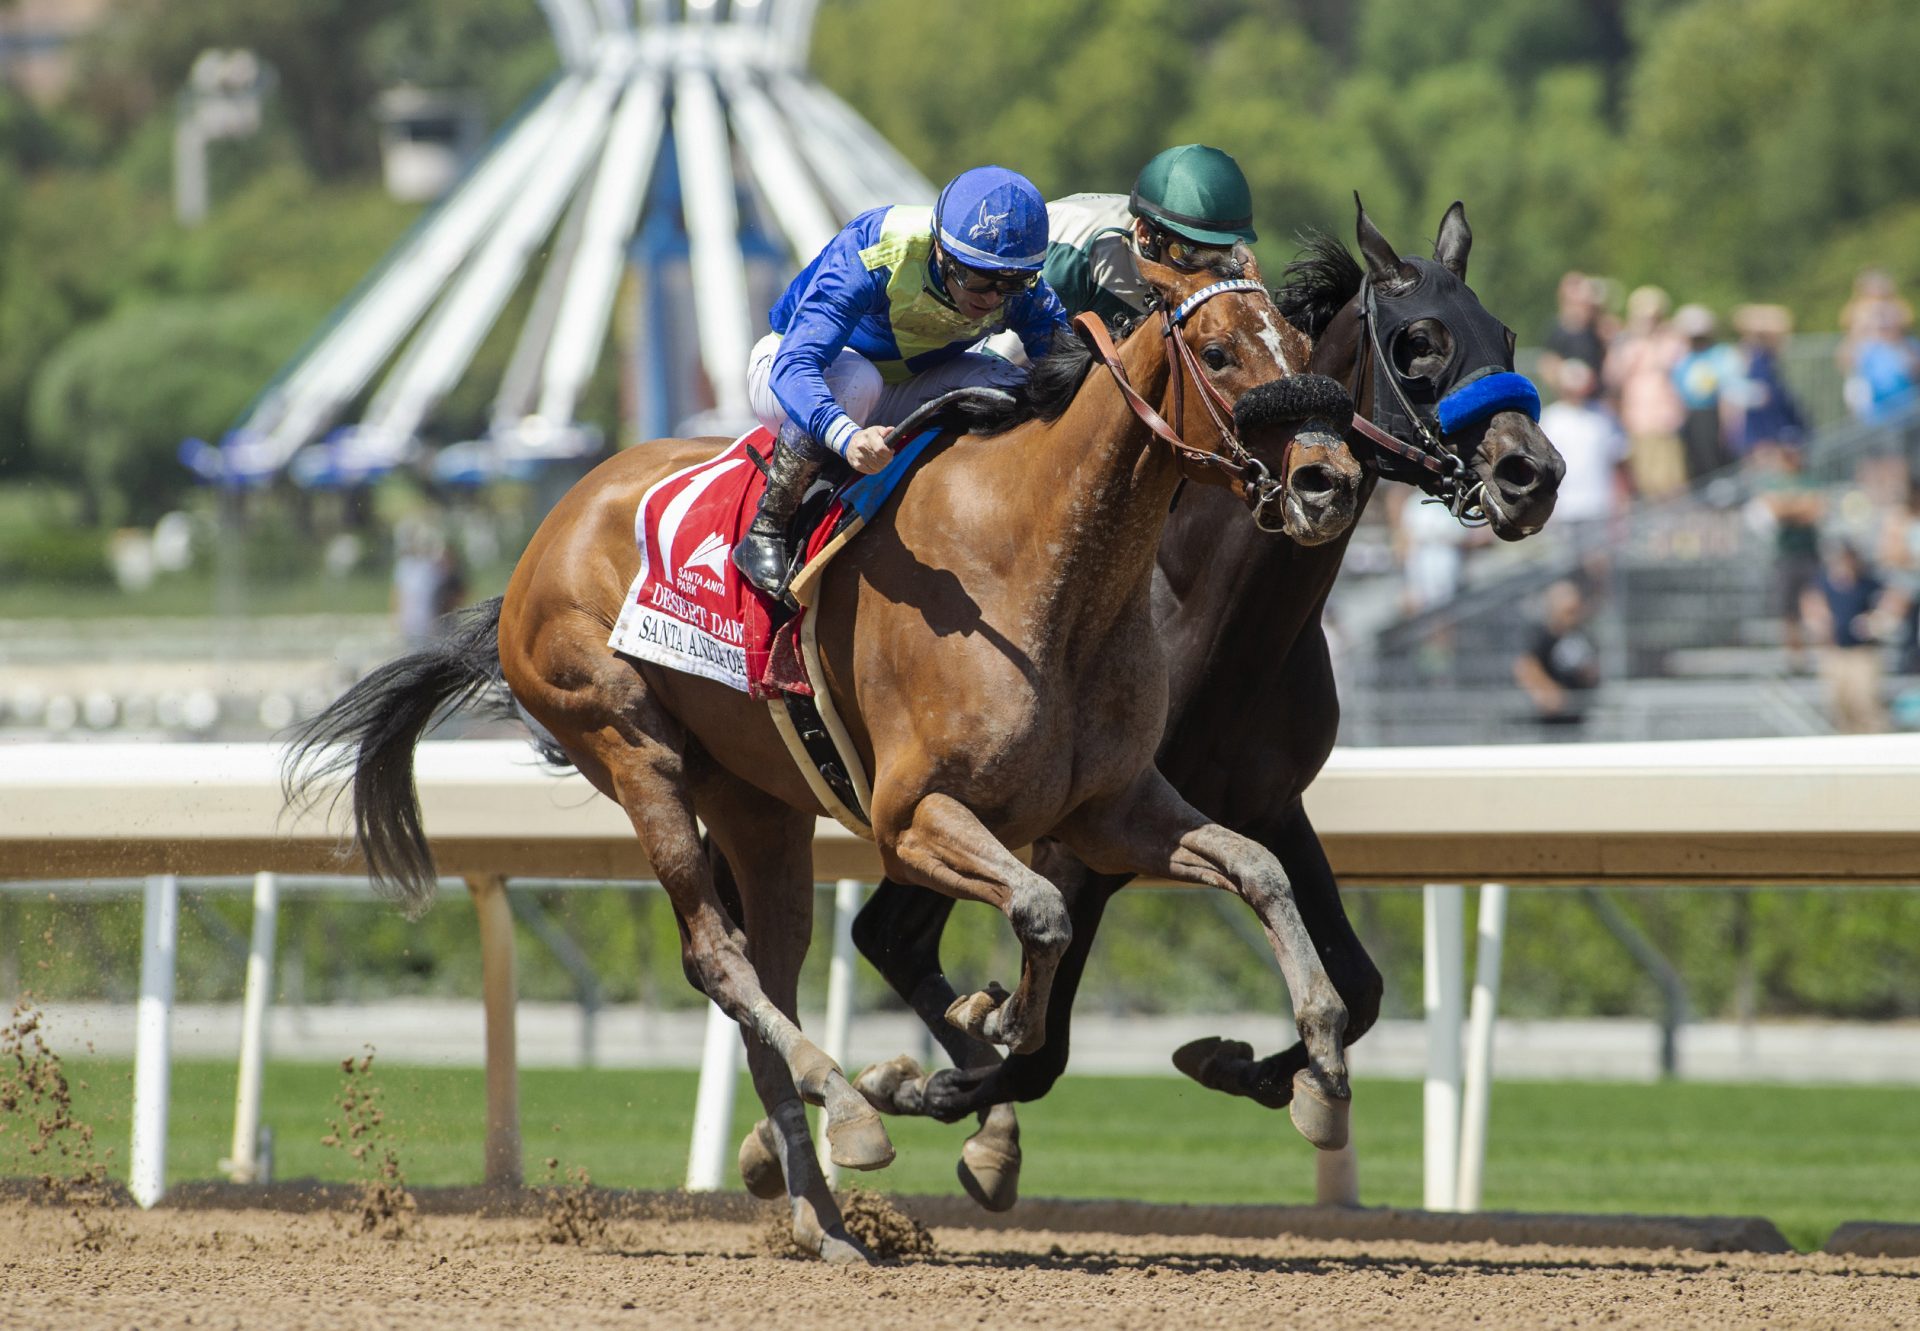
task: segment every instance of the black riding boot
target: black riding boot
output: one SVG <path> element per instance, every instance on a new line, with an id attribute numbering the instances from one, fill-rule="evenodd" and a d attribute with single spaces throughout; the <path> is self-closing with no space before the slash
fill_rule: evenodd
<path id="1" fill-rule="evenodd" d="M 734 564 L 749 582 L 776 600 L 784 594 L 789 564 L 786 529 L 806 490 L 822 466 L 824 449 L 809 437 L 790 427 L 782 430 L 767 466 L 767 483 L 747 536 L 735 545 L 732 555 Z"/>

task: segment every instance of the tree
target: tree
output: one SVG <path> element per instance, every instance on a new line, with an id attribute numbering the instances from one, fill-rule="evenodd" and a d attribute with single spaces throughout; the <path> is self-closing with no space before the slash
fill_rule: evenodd
<path id="1" fill-rule="evenodd" d="M 192 435 L 217 435 L 228 427 L 305 337 L 320 311 L 276 298 L 241 295 L 215 298 L 160 301 L 128 308 L 73 335 L 53 353 L 36 379 L 30 403 L 30 421 L 43 458 L 78 482 L 94 520 L 114 524 L 151 521 L 175 506 L 193 479 L 176 458 L 181 440 Z"/>
<path id="2" fill-rule="evenodd" d="M 1920 47 L 1920 11 L 1894 0 L 1751 0 L 1701 0 L 1661 22 L 1632 81 L 1627 140 L 1635 171 L 1612 220 L 1611 242 L 1630 264 L 1721 301 L 1769 296 L 1790 289 L 1795 267 L 1814 259 L 1829 241 L 1920 199 L 1920 148 L 1909 128 L 1920 111 L 1920 90 L 1912 76 L 1912 52 Z"/>
<path id="3" fill-rule="evenodd" d="M 821 11 L 811 59 L 822 80 L 845 97 L 928 176 L 941 180 L 969 166 L 995 161 L 1029 175 L 1044 193 L 1125 189 L 1144 160 L 1169 143 L 1167 128 L 1190 99 L 1195 38 L 1193 12 L 1174 0 L 1066 0 L 1042 6 L 1018 0 L 983 0 L 963 10 L 944 5 L 903 6 L 880 0 L 853 0 Z"/>
<path id="4" fill-rule="evenodd" d="M 471 89 L 480 92 L 492 122 L 500 123 L 559 67 L 552 35 L 537 5 L 526 0 L 460 0 L 457 4 L 423 3 L 413 0 L 370 29 L 362 50 L 373 75 L 383 85 L 406 83 L 442 90 Z"/>
<path id="5" fill-rule="evenodd" d="M 186 5 L 159 0 L 119 0 L 114 15 L 82 44 L 75 96 L 121 142 L 146 118 L 168 111 L 200 52 L 210 48 L 250 48 L 278 73 L 279 93 L 296 126 L 304 157 L 317 175 L 331 179 L 372 169 L 377 143 L 369 114 L 379 82 L 361 50 L 370 33 L 404 7 L 409 0 L 301 0 L 297 3 L 260 4 L 257 0 L 198 0 Z"/>
<path id="6" fill-rule="evenodd" d="M 106 315 L 125 294 L 152 286 L 159 257 L 155 236 L 165 232 L 165 202 L 144 197 L 110 175 L 59 174 L 35 179 L 7 198 L 13 221 L 0 254 L 0 464 L 17 470 L 33 458 L 25 414 L 31 382 L 49 353 L 79 327 Z"/>
<path id="7" fill-rule="evenodd" d="M 1618 0 L 1590 0 L 1544 4 L 1534 0 L 1372 0 L 1355 8 L 1355 67 L 1393 81 L 1405 81 L 1451 64 L 1474 63 L 1491 76 L 1524 88 L 1543 72 L 1568 63 L 1606 68 L 1627 58 L 1629 47 Z"/>

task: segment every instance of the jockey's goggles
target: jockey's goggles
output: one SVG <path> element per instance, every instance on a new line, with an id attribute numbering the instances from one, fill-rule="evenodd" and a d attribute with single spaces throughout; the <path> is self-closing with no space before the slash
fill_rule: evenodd
<path id="1" fill-rule="evenodd" d="M 1151 234 L 1158 259 L 1182 271 L 1196 272 L 1212 268 L 1230 258 L 1234 247 L 1200 242 L 1160 228 L 1153 228 Z M 1156 254 L 1151 253 L 1146 256 L 1151 259 L 1156 258 Z"/>
<path id="2" fill-rule="evenodd" d="M 1015 295 L 1031 289 L 1041 277 L 1040 271 L 974 269 L 960 263 L 942 251 L 940 258 L 940 267 L 943 280 L 953 282 L 969 294 L 982 295 L 994 292 L 1004 295 Z"/>

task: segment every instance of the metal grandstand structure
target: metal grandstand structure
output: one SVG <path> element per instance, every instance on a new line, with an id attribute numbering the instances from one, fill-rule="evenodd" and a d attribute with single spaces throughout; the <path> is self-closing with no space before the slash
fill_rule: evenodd
<path id="1" fill-rule="evenodd" d="M 786 277 L 856 213 L 882 203 L 931 202 L 933 187 L 863 119 L 803 71 L 818 0 L 538 0 L 553 31 L 561 67 L 264 392 L 220 446 L 188 446 L 186 461 L 210 480 L 244 486 L 287 474 L 304 485 L 346 484 L 429 459 L 442 480 L 479 480 L 538 460 L 580 457 L 602 446 L 599 426 L 579 419 L 580 395 L 603 355 L 624 274 L 636 276 L 639 426 L 645 434 L 665 434 L 694 416 L 716 431 L 750 423 L 744 374 L 756 324 Z M 537 284 L 482 438 L 428 450 L 434 415 L 526 281 Z"/>

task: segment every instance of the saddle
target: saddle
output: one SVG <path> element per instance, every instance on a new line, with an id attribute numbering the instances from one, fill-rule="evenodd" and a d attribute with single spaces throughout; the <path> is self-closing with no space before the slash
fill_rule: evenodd
<path id="1" fill-rule="evenodd" d="M 773 719 L 816 795 L 836 818 L 861 836 L 872 836 L 866 813 L 871 795 L 864 771 L 823 687 L 813 631 L 825 567 L 877 513 L 914 464 L 943 431 L 928 428 L 897 448 L 893 463 L 875 476 L 856 476 L 839 467 L 839 478 L 816 481 L 799 507 L 788 535 L 796 559 L 787 602 L 769 599 L 740 576 L 730 558 L 734 543 L 747 531 L 765 486 L 762 460 L 774 445 L 770 432 L 756 427 L 714 457 L 659 480 L 642 496 L 634 523 L 641 564 L 608 640 L 615 652 L 727 684 L 769 704 Z"/>
<path id="2" fill-rule="evenodd" d="M 608 641 L 621 654 L 717 680 L 767 702 L 774 722 L 815 796 L 845 827 L 870 841 L 871 790 L 866 772 L 826 689 L 814 634 L 826 567 L 878 513 L 924 453 L 941 437 L 1008 413 L 1015 405 L 1012 396 L 992 388 L 966 387 L 943 394 L 918 408 L 889 433 L 894 459 L 877 475 L 856 475 L 831 464 L 803 497 L 787 534 L 794 561 L 784 602 L 770 599 L 740 576 L 729 556 L 756 512 L 774 439 L 764 427 L 749 431 L 716 457 L 661 479 L 643 495 L 635 517 L 641 565 Z"/>

